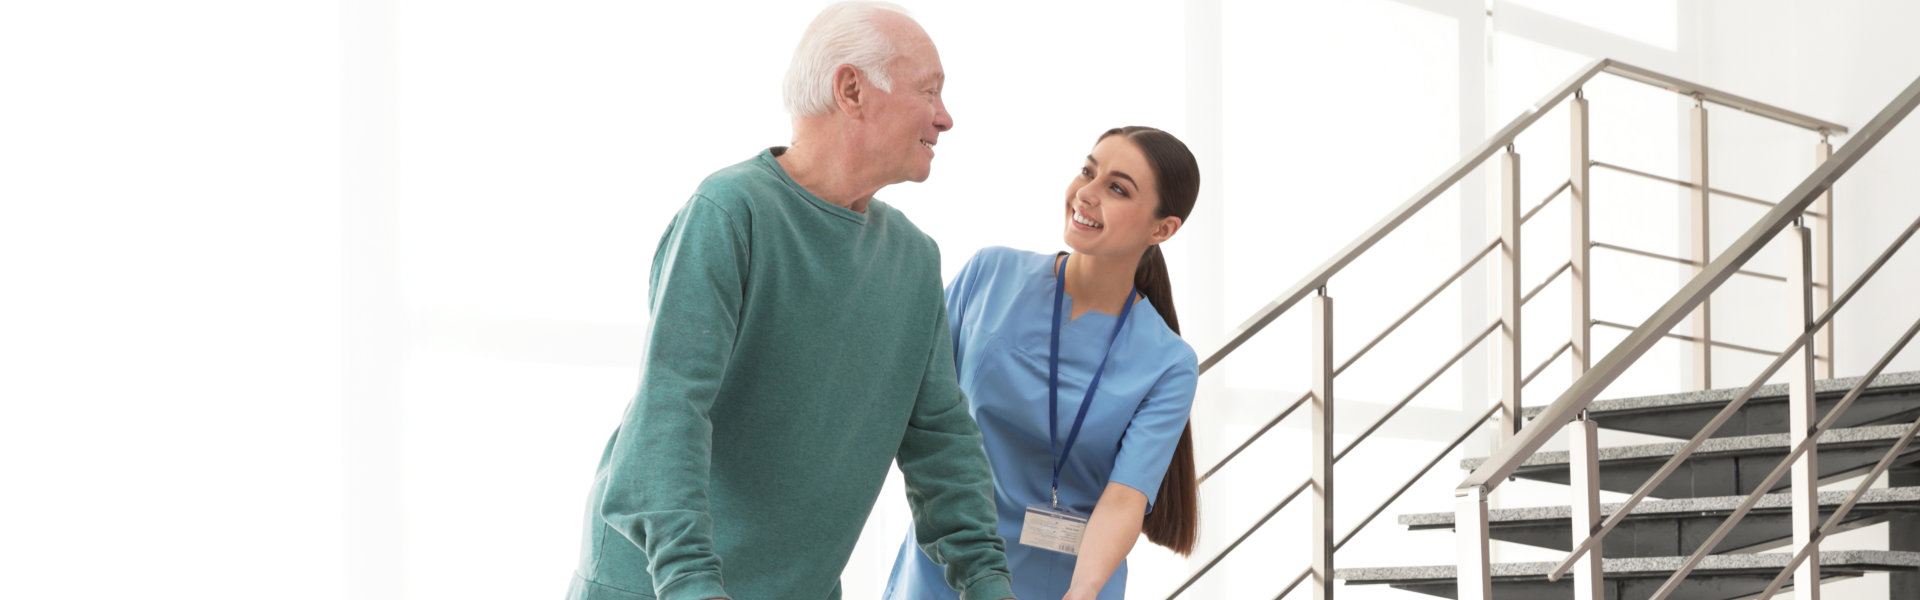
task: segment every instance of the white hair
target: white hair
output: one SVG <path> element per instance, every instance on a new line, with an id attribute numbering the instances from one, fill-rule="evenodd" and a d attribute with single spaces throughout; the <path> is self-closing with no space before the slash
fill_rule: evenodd
<path id="1" fill-rule="evenodd" d="M 857 68 L 880 90 L 891 93 L 891 81 L 887 68 L 897 52 L 892 40 L 877 25 L 879 13 L 883 11 L 909 16 L 904 8 L 888 2 L 859 1 L 836 3 L 825 8 L 808 27 L 795 50 L 783 87 L 783 100 L 788 114 L 794 118 L 814 116 L 829 112 L 834 107 L 833 90 L 834 71 L 843 64 Z"/>

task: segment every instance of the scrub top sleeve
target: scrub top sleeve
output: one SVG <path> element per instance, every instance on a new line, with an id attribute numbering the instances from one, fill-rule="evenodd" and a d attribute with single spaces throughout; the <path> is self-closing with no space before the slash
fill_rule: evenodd
<path id="1" fill-rule="evenodd" d="M 746 229 L 719 204 L 697 195 L 677 215 L 657 248 L 651 275 L 651 325 L 639 390 L 628 408 L 612 446 L 604 496 L 595 510 L 600 518 L 646 554 L 660 599 L 727 597 L 721 586 L 721 561 L 715 552 L 708 496 L 713 429 L 710 414 L 739 329 L 750 249 Z"/>
<path id="2" fill-rule="evenodd" d="M 1187 425 L 1197 384 L 1197 368 L 1195 359 L 1189 358 L 1182 364 L 1164 372 L 1136 411 L 1123 435 L 1109 482 L 1123 484 L 1142 492 L 1148 500 L 1148 513 L 1152 510 L 1160 486 L 1183 430 Z"/>
<path id="3" fill-rule="evenodd" d="M 918 547 L 937 564 L 944 565 L 947 585 L 961 592 L 962 600 L 998 600 L 1012 597 L 1004 541 L 996 534 L 997 524 L 992 480 L 979 429 L 968 410 L 967 401 L 957 383 L 945 310 L 936 310 L 936 327 L 922 382 L 896 456 L 905 484 Z"/>

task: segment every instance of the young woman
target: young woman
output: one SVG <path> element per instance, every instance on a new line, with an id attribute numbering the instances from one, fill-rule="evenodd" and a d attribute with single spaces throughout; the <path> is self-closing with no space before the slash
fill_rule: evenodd
<path id="1" fill-rule="evenodd" d="M 1198 164 L 1185 146 L 1170 134 L 1142 126 L 1105 131 L 1067 188 L 1062 214 L 1068 253 L 1043 254 L 991 247 L 973 256 L 946 291 L 960 385 L 969 398 L 993 470 L 1000 535 L 1005 538 L 1014 591 L 1021 600 L 1123 599 L 1126 575 L 1125 558 L 1141 534 L 1184 555 L 1190 553 L 1196 540 L 1196 489 L 1188 416 L 1197 382 L 1197 355 L 1179 336 L 1166 267 L 1158 245 L 1176 234 L 1194 206 L 1199 184 Z M 896 560 L 886 598 L 900 600 L 955 598 L 960 582 L 945 581 L 945 570 L 919 548 L 939 542 L 909 533 Z"/>

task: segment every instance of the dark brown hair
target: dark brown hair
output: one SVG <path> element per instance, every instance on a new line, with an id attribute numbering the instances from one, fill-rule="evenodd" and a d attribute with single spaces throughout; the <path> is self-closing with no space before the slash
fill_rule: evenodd
<path id="1" fill-rule="evenodd" d="M 1190 555 L 1197 541 L 1198 529 L 1197 484 L 1190 422 L 1184 427 L 1159 489 L 1154 509 L 1144 517 L 1143 532 L 1150 541 L 1182 555 Z M 1151 127 L 1129 126 L 1106 131 L 1096 142 L 1117 135 L 1124 136 L 1141 150 L 1156 175 L 1157 218 L 1178 217 L 1184 224 L 1194 207 L 1200 183 L 1200 172 L 1196 159 L 1182 142 L 1170 134 Z M 1135 272 L 1134 285 L 1146 296 L 1170 329 L 1178 335 L 1180 330 L 1174 306 L 1167 266 L 1158 244 L 1147 247 Z"/>

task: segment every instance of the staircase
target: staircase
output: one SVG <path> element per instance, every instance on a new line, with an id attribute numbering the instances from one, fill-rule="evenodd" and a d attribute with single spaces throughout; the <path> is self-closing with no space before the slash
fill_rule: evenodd
<path id="1" fill-rule="evenodd" d="M 1647 599 L 1709 536 L 1787 453 L 1787 390 L 1784 384 L 1764 387 L 1652 494 L 1665 499 L 1640 503 L 1602 543 L 1605 598 L 1612 600 Z M 1731 600 L 1759 594 L 1787 561 L 1788 554 L 1764 551 L 1788 545 L 1792 540 L 1790 498 L 1785 494 L 1767 494 L 1670 597 L 1676 600 Z M 1841 426 L 1822 436 L 1818 449 L 1822 484 L 1858 476 L 1881 459 L 1920 411 L 1920 371 L 1877 376 L 1838 422 Z M 1726 389 L 1592 402 L 1587 411 L 1601 428 L 1672 437 L 1692 436 L 1740 390 Z M 1899 456 L 1891 479 L 1908 485 L 1868 491 L 1842 520 L 1841 532 L 1892 521 L 1892 548 L 1920 548 L 1920 447 L 1908 446 Z M 1491 510 L 1488 526 L 1493 539 L 1565 552 L 1573 548 L 1570 505 Z M 1893 598 L 1920 598 L 1920 551 L 1827 551 L 1820 553 L 1822 581 L 1833 581 L 1873 572 L 1892 573 Z M 1601 448 L 1600 489 L 1632 493 L 1682 445 L 1678 442 Z M 1350 585 L 1382 585 L 1447 598 L 1456 598 L 1456 569 L 1446 566 L 1338 569 L 1335 576 Z M 1552 562 L 1500 563 L 1493 567 L 1494 599 L 1573 598 L 1573 577 L 1547 581 Z M 1525 461 L 1514 477 L 1558 484 L 1568 483 L 1567 452 L 1540 452 Z M 1454 512 L 1402 515 L 1398 521 L 1410 530 L 1453 532 Z M 1816 398 L 1822 418 L 1861 377 L 1818 381 Z M 1823 521 L 1845 500 L 1848 492 L 1832 491 L 1818 496 Z M 1470 472 L 1486 459 L 1467 459 L 1461 465 Z M 1620 504 L 1603 505 L 1603 515 L 1616 514 Z"/>
<path id="2" fill-rule="evenodd" d="M 1340 586 L 1386 586 L 1438 597 L 1469 599 L 1716 600 L 1767 598 L 1792 585 L 1801 600 L 1817 599 L 1825 582 L 1887 572 L 1894 600 L 1920 599 L 1920 372 L 1885 373 L 1887 367 L 1920 333 L 1919 319 L 1859 377 L 1834 379 L 1834 318 L 1920 230 L 1917 218 L 1841 291 L 1833 269 L 1834 185 L 1920 105 L 1919 78 L 1857 129 L 1604 58 L 1579 71 L 1242 324 L 1199 362 L 1202 375 L 1296 306 L 1309 313 L 1310 389 L 1200 475 L 1203 484 L 1296 411 L 1308 420 L 1311 475 L 1207 559 L 1165 598 L 1178 599 L 1297 498 L 1309 506 L 1309 563 L 1270 597 L 1330 600 Z M 1490 166 L 1499 191 L 1486 204 L 1498 235 L 1383 330 L 1344 358 L 1334 353 L 1335 309 L 1330 282 L 1472 172 Z M 1479 265 L 1490 271 L 1489 322 L 1439 366 L 1341 448 L 1333 442 L 1341 399 L 1335 379 Z M 1478 347 L 1491 379 L 1486 407 L 1409 479 L 1384 499 L 1356 498 L 1335 487 L 1337 464 Z M 1602 75 L 1635 81 L 1691 100 L 1687 181 L 1592 159 L 1588 139 L 1590 116 L 1584 85 Z M 1715 189 L 1708 173 L 1708 106 L 1737 110 L 1815 134 L 1815 168 L 1777 202 Z M 1335 554 L 1475 434 L 1498 441 L 1489 456 L 1460 462 L 1468 474 L 1453 490 L 1453 513 L 1404 515 L 1399 522 L 1417 535 L 1453 535 L 1457 554 L 1424 567 L 1337 569 Z M 1591 238 L 1591 213 L 1609 200 L 1605 189 L 1594 195 L 1590 174 L 1596 167 L 1687 188 L 1690 236 L 1686 257 L 1664 256 Z M 1592 253 L 1619 252 L 1692 265 L 1694 275 L 1636 326 L 1594 319 Z M 1784 348 L 1752 348 L 1714 339 L 1711 310 L 1716 292 L 1735 276 L 1772 280 L 1790 308 L 1778 317 L 1798 335 Z M 1543 200 L 1523 207 L 1518 139 L 1551 111 L 1568 119 L 1568 179 Z M 1693 392 L 1599 401 L 1601 395 L 1656 344 L 1685 343 L 1692 360 Z M 1522 364 L 1522 308 L 1542 290 L 1562 279 L 1572 303 L 1558 317 L 1569 338 L 1538 365 Z M 1540 257 L 1521 243 L 1525 226 L 1567 228 L 1570 243 L 1545 282 L 1522 281 L 1522 261 Z M 1521 478 L 1563 488 L 1569 505 L 1492 510 L 1490 501 L 1503 483 Z M 1735 240 L 1709 240 L 1709 205 L 1730 199 L 1769 207 Z M 1772 359 L 1745 387 L 1714 389 L 1714 351 L 1743 351 Z M 1822 543 L 1836 533 L 1881 524 L 1890 528 L 1890 550 L 1851 549 Z M 1556 562 L 1494 563 L 1491 541 L 1545 548 Z M 1575 379 L 1563 389 L 1523 389 L 1564 355 Z M 1599 447 L 1599 428 L 1683 441 Z M 1791 244 L 1788 263 L 1747 270 L 1769 244 Z M 1609 348 L 1592 344 L 1595 326 L 1628 330 Z M 1569 205 L 1559 225 L 1534 218 L 1559 197 Z M 1335 509 L 1363 516 L 1346 532 L 1335 531 Z M 1568 451 L 1546 452 L 1542 447 L 1564 432 Z M 1629 495 L 1623 503 L 1601 505 L 1602 490 Z M 1819 492 L 1818 487 L 1851 479 L 1851 491 Z M 1884 242 L 1848 240 L 1854 251 Z M 1834 152 L 1830 136 L 1851 136 Z"/>

